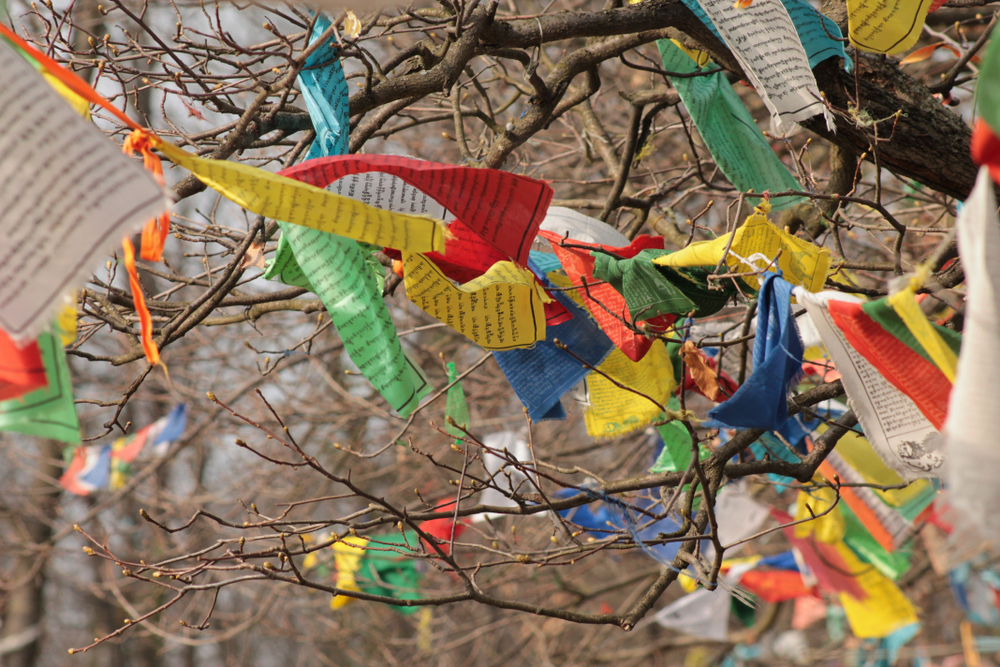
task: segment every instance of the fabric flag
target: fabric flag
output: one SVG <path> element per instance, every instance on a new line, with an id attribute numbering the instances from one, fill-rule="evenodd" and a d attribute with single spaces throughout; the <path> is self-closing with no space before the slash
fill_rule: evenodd
<path id="1" fill-rule="evenodd" d="M 629 310 L 642 322 L 663 315 L 688 315 L 697 318 L 709 316 L 721 310 L 738 291 L 732 281 L 721 281 L 716 290 L 706 282 L 710 271 L 700 266 L 681 269 L 656 265 L 651 261 L 665 254 L 660 249 L 649 249 L 641 251 L 630 259 L 617 259 L 601 252 L 591 252 L 593 263 L 592 275 L 595 279 L 607 281 L 624 299 Z"/>
<path id="2" fill-rule="evenodd" d="M 643 427 L 662 413 L 662 406 L 666 405 L 676 388 L 670 357 L 663 341 L 656 340 L 649 352 L 640 362 L 631 362 L 621 350 L 615 349 L 597 369 L 611 378 L 593 372 L 587 379 L 588 406 L 585 412 L 585 422 L 588 434 L 594 437 L 615 437 L 626 434 Z M 612 380 L 641 393 L 653 400 L 619 387 Z"/>
<path id="3" fill-rule="evenodd" d="M 554 206 L 549 208 L 540 226 L 540 231 L 546 231 L 557 235 L 560 239 L 566 237 L 584 243 L 601 245 L 611 247 L 624 247 L 629 245 L 629 239 L 619 232 L 611 225 L 600 220 L 585 215 L 567 208 Z"/>
<path id="4" fill-rule="evenodd" d="M 732 483 L 721 488 L 715 498 L 715 507 L 718 529 L 717 535 L 723 546 L 733 545 L 754 535 L 769 516 L 769 508 L 757 502 L 747 493 L 745 485 L 738 483 Z"/>
<path id="5" fill-rule="evenodd" d="M 575 290 L 575 296 L 581 299 L 597 324 L 607 336 L 631 361 L 638 362 L 649 350 L 653 340 L 644 335 L 635 333 L 618 318 L 632 322 L 632 315 L 623 296 L 611 284 L 601 284 L 589 288 Z M 582 248 L 561 246 L 563 238 L 551 232 L 542 231 L 540 235 L 548 241 L 558 257 L 572 285 L 581 286 L 584 280 L 589 284 L 595 282 L 593 274 L 594 259 L 591 255 L 591 249 L 596 248 L 611 252 L 620 257 L 631 258 L 646 249 L 656 249 L 662 251 L 664 241 L 662 237 L 639 236 L 630 245 L 622 247 L 596 246 L 577 241 L 572 242 L 574 246 L 586 246 Z M 645 323 L 645 327 L 653 331 L 664 331 L 675 318 L 671 316 L 662 316 Z"/>
<path id="6" fill-rule="evenodd" d="M 521 401 L 528 410 L 529 417 L 536 422 L 551 419 L 565 419 L 566 414 L 560 402 L 561 397 L 582 380 L 591 371 L 571 355 L 557 347 L 553 341 L 558 340 L 589 365 L 596 367 L 604 360 L 614 347 L 610 339 L 602 332 L 585 311 L 563 292 L 555 292 L 555 296 L 574 317 L 560 325 L 546 327 L 546 340 L 537 342 L 533 348 L 494 352 L 494 357 Z M 551 289 L 552 284 L 546 277 L 542 285 Z"/>
<path id="7" fill-rule="evenodd" d="M 789 132 L 794 128 L 794 124 L 820 114 L 826 121 L 827 129 L 832 132 L 835 128 L 832 115 L 824 105 L 805 49 L 790 14 L 781 0 L 756 0 L 751 4 L 744 5 L 734 4 L 728 0 L 699 0 L 696 4 L 701 6 L 720 36 L 742 67 L 748 79 L 771 114 L 772 125 L 777 132 Z"/>
<path id="8" fill-rule="evenodd" d="M 456 444 L 460 444 L 462 438 L 467 436 L 458 426 L 467 430 L 471 426 L 471 421 L 469 409 L 456 366 L 454 362 L 448 362 L 447 366 L 449 389 L 447 390 L 445 411 L 446 423 L 445 430 L 456 439 Z M 455 427 L 446 422 L 448 417 L 456 423 Z"/>
<path id="9" fill-rule="evenodd" d="M 798 539 L 831 548 L 841 566 L 841 577 L 847 576 L 853 585 L 838 594 L 853 633 L 859 638 L 883 638 L 907 624 L 918 622 L 916 611 L 901 590 L 887 577 L 877 569 L 862 561 L 844 542 L 845 527 L 842 517 L 834 511 L 811 521 L 799 524 L 789 529 Z M 831 506 L 835 498 L 834 489 L 826 488 L 815 491 L 808 495 L 804 492 L 799 493 L 796 520 L 808 519 L 811 515 L 807 503 L 814 513 L 819 514 Z M 826 560 L 827 564 L 833 565 L 833 561 Z"/>
<path id="10" fill-rule="evenodd" d="M 126 477 L 131 471 L 131 463 L 145 450 L 158 457 L 166 454 L 172 444 L 181 438 L 186 427 L 186 404 L 178 404 L 165 416 L 133 434 L 116 440 L 112 444 L 77 447 L 69 464 L 59 483 L 73 494 L 86 495 L 97 489 L 110 488 L 116 490 L 124 486 Z"/>
<path id="11" fill-rule="evenodd" d="M 804 581 L 801 574 L 798 570 L 792 570 L 761 568 L 756 568 L 745 573 L 739 581 L 740 585 L 761 600 L 770 603 L 776 603 L 812 595 L 812 590 Z"/>
<path id="12" fill-rule="evenodd" d="M 861 50 L 890 55 L 898 54 L 912 47 L 920 37 L 925 20 L 933 0 L 847 0 L 849 36 L 852 45 Z"/>
<path id="13" fill-rule="evenodd" d="M 663 443 L 662 448 L 649 472 L 655 474 L 686 471 L 691 462 L 692 454 L 692 439 L 684 424 L 676 420 L 657 427 L 658 433 Z M 699 460 L 703 460 L 711 456 L 711 452 L 703 443 L 699 443 Z M 680 410 L 679 402 L 676 396 L 672 396 L 666 406 L 675 412 Z"/>
<path id="14" fill-rule="evenodd" d="M 655 613 L 652 617 L 661 626 L 700 638 L 718 641 L 726 641 L 728 634 L 728 624 L 731 610 L 732 594 L 720 585 L 715 591 L 702 588 L 681 598 Z"/>
<path id="15" fill-rule="evenodd" d="M 849 344 L 859 353 L 889 382 L 907 396 L 927 419 L 938 429 L 942 426 L 947 412 L 947 404 L 951 389 L 951 382 L 938 366 L 931 361 L 921 345 L 911 336 L 915 348 L 900 339 L 910 331 L 902 322 L 895 331 L 882 326 L 868 315 L 873 309 L 866 310 L 859 304 L 836 300 L 832 300 L 827 303 L 830 316 Z"/>
<path id="16" fill-rule="evenodd" d="M 60 484 L 70 492 L 82 496 L 88 496 L 91 492 L 108 486 L 111 472 L 111 466 L 112 444 L 78 447 L 75 451 L 69 465 L 60 480 Z"/>
<path id="17" fill-rule="evenodd" d="M 927 267 L 920 267 L 916 276 L 912 277 L 907 286 L 888 297 L 887 301 L 909 331 L 909 332 L 947 379 L 950 384 L 954 382 L 957 364 L 957 352 L 949 344 L 922 312 L 916 300 L 916 291 L 923 283 L 928 272 Z"/>
<path id="18" fill-rule="evenodd" d="M 975 123 L 971 142 L 971 155 L 974 162 L 979 165 L 986 166 L 994 181 L 1000 184 L 1000 140 L 991 128 L 989 124 L 980 117 Z"/>
<path id="19" fill-rule="evenodd" d="M 0 431 L 9 431 L 58 440 L 77 445 L 80 441 L 79 424 L 73 398 L 71 379 L 63 347 L 60 340 L 58 330 L 38 335 L 37 345 L 44 366 L 46 382 L 45 386 L 17 397 L 0 402 Z"/>
<path id="20" fill-rule="evenodd" d="M 486 450 L 482 450 L 481 457 L 485 468 L 496 488 L 487 488 L 481 492 L 478 504 L 497 507 L 514 507 L 518 505 L 507 495 L 527 490 L 526 476 L 514 467 L 505 458 Z M 518 461 L 530 464 L 532 457 L 525 440 L 520 434 L 510 431 L 488 434 L 483 440 L 483 444 L 488 448 L 502 452 Z M 471 516 L 473 522 L 502 517 L 503 514 L 486 512 Z"/>
<path id="21" fill-rule="evenodd" d="M 182 436 L 186 427 L 187 413 L 185 404 L 178 404 L 165 416 L 142 429 L 133 435 L 118 439 L 112 444 L 110 489 L 115 490 L 122 488 L 131 469 L 130 463 L 146 448 L 152 456 L 160 457 L 165 455 L 172 444 Z"/>
<path id="22" fill-rule="evenodd" d="M 417 252 L 444 251 L 446 231 L 443 222 L 425 216 L 396 213 L 375 208 L 358 201 L 329 192 L 312 183 L 299 182 L 299 178 L 305 180 L 308 168 L 295 167 L 276 174 L 241 163 L 201 158 L 156 137 L 153 143 L 156 148 L 175 164 L 188 170 L 204 183 L 246 210 L 274 219 L 344 236 L 376 245 Z"/>
<path id="23" fill-rule="evenodd" d="M 338 155 L 311 160 L 283 170 L 281 174 L 320 188 L 348 175 L 374 171 L 395 176 L 431 197 L 450 212 L 468 228 L 505 256 L 524 266 L 527 262 L 529 250 L 553 195 L 552 188 L 542 181 L 498 170 L 453 166 L 405 157 L 388 155 Z M 444 252 L 446 260 L 464 265 L 462 255 L 474 255 L 476 251 L 447 245 L 447 249 L 434 247 L 435 252 Z M 382 243 L 387 247 L 403 251 L 424 252 L 391 243 Z M 393 193 L 386 193 L 392 202 L 395 198 Z"/>
<path id="24" fill-rule="evenodd" d="M 795 285 L 801 285 L 811 292 L 822 290 L 829 268 L 829 252 L 779 229 L 767 220 L 766 214 L 770 211 L 770 205 L 764 202 L 755 207 L 755 212 L 734 232 L 729 254 L 725 258 L 731 272 L 740 273 L 763 270 L 778 255 L 777 263 L 785 280 Z M 729 239 L 729 234 L 713 240 L 696 242 L 679 251 L 666 255 L 654 260 L 657 265 L 679 267 L 706 266 L 715 267 L 725 252 Z M 758 289 L 759 279 L 755 276 L 747 276 L 742 279 L 753 288 Z"/>
<path id="25" fill-rule="evenodd" d="M 996 437 L 1000 430 L 1000 414 L 993 385 L 1000 362 L 1000 277 L 996 268 L 1000 262 L 1000 221 L 997 216 L 997 205 L 987 168 L 981 168 L 974 189 L 957 219 L 958 242 L 967 288 L 963 345 L 944 429 L 949 459 L 948 477 L 952 505 L 966 516 L 969 522 L 981 528 L 983 536 L 996 541 L 1000 535 L 1000 518 L 997 513 L 1000 502 L 1000 491 L 996 482 L 1000 461 L 996 446 Z"/>
<path id="26" fill-rule="evenodd" d="M 320 297 L 352 360 L 362 373 L 393 409 L 407 417 L 419 404 L 420 399 L 432 391 L 432 387 L 421 370 L 403 351 L 390 314 L 382 296 L 382 268 L 370 266 L 371 252 L 363 250 L 355 240 L 307 227 L 280 222 L 282 233 L 275 258 L 270 263 L 263 277 L 310 290 Z M 329 44 L 313 52 L 299 76 L 299 83 L 317 135 L 307 154 L 307 159 L 348 152 L 348 89 L 337 51 Z M 423 213 L 432 207 L 432 203 L 411 188 L 416 211 Z M 318 14 L 312 41 L 325 31 L 330 22 L 324 15 Z M 344 196 L 368 197 L 368 190 L 358 192 L 343 192 Z"/>
<path id="27" fill-rule="evenodd" d="M 361 537 L 347 536 L 332 545 L 336 569 L 335 582 L 336 587 L 341 590 L 358 592 L 362 591 L 356 580 L 364 557 L 368 540 Z M 330 601 L 330 608 L 336 610 L 356 601 L 356 598 L 342 595 L 334 595 Z"/>
<path id="28" fill-rule="evenodd" d="M 363 592 L 389 597 L 399 600 L 420 600 L 420 577 L 416 569 L 416 560 L 410 554 L 419 549 L 419 540 L 415 531 L 409 530 L 404 532 L 373 537 L 368 541 L 363 561 L 355 579 Z M 418 607 L 395 606 L 396 611 L 407 615 L 416 613 Z"/>
<path id="29" fill-rule="evenodd" d="M 722 71 L 710 75 L 693 77 L 668 77 L 679 95 L 713 159 L 730 182 L 739 191 L 776 192 L 801 190 L 801 186 L 777 156 Z M 715 64 L 708 60 L 701 68 L 674 40 L 657 40 L 664 70 L 685 74 L 715 69 Z M 781 211 L 802 201 L 802 197 L 780 197 L 772 200 L 773 208 Z M 839 34 L 839 29 L 833 23 L 834 34 Z M 703 20 L 710 27 L 712 22 Z"/>
<path id="30" fill-rule="evenodd" d="M 733 598 L 731 587 L 742 578 L 745 573 L 755 567 L 755 563 L 742 563 L 731 568 L 728 574 L 724 576 L 727 585 L 721 585 L 714 591 L 702 588 L 682 597 L 656 613 L 652 618 L 662 626 L 697 637 L 718 641 L 726 641 L 728 634 L 728 625 Z"/>
<path id="31" fill-rule="evenodd" d="M 708 411 L 709 417 L 729 426 L 773 430 L 780 429 L 788 419 L 787 397 L 790 383 L 801 374 L 803 346 L 794 322 L 790 302 L 793 286 L 775 274 L 768 273 L 759 291 L 757 325 L 753 353 L 753 373 L 730 399 Z"/>
<path id="32" fill-rule="evenodd" d="M 416 253 L 403 253 L 404 279 L 407 295 L 415 305 L 484 348 L 495 351 L 529 347 L 537 341 L 546 339 L 546 323 L 543 304 L 549 298 L 539 286 L 532 272 L 508 261 L 497 262 L 483 275 L 459 286 L 455 286 L 440 269 L 424 256 Z"/>
<path id="33" fill-rule="evenodd" d="M 424 521 L 420 525 L 421 530 L 434 539 L 438 546 L 446 555 L 450 555 L 452 536 L 456 539 L 465 531 L 470 523 L 468 518 L 462 517 L 456 522 L 451 518 L 443 518 Z M 453 510 L 456 502 L 452 501 L 439 505 L 435 511 L 446 511 Z M 422 545 L 426 552 L 436 557 L 438 551 L 424 539 Z"/>
<path id="34" fill-rule="evenodd" d="M 852 346 L 843 330 L 835 320 L 833 310 L 843 315 L 847 306 L 866 318 L 859 305 L 859 298 L 837 292 L 825 292 L 813 294 L 798 288 L 794 293 L 799 304 L 805 306 L 812 321 L 820 333 L 825 345 L 841 374 L 848 400 L 869 442 L 885 463 L 905 480 L 936 476 L 944 461 L 940 446 L 937 430 L 912 400 L 884 377 L 880 371 Z M 888 343 L 888 348 L 899 354 L 905 354 L 908 350 L 905 345 L 897 341 Z M 877 332 L 885 331 L 876 326 Z M 923 360 L 914 354 L 915 360 Z"/>
<path id="35" fill-rule="evenodd" d="M 0 329 L 0 400 L 13 399 L 34 390 L 43 388 L 47 385 L 45 367 L 36 340 L 20 345 L 15 343 L 6 332 Z"/>
<path id="36" fill-rule="evenodd" d="M 982 62 L 977 82 L 976 92 L 977 110 L 981 117 L 988 125 L 995 135 L 1000 133 L 1000 92 L 997 88 L 1000 83 L 1000 40 L 992 39 L 982 56 Z"/>

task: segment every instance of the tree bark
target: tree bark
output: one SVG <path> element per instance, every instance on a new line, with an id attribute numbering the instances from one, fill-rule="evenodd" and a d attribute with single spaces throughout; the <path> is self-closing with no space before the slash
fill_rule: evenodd
<path id="1" fill-rule="evenodd" d="M 44 587 L 49 549 L 46 545 L 52 534 L 53 521 L 58 510 L 61 488 L 52 482 L 61 475 L 61 456 L 63 442 L 38 439 L 38 463 L 26 494 L 17 531 L 20 535 L 21 548 L 14 558 L 14 569 L 7 581 L 12 588 L 8 590 L 3 613 L 3 624 L 0 630 L 0 657 L 3 667 L 33 667 L 37 662 L 43 625 L 44 605 Z"/>

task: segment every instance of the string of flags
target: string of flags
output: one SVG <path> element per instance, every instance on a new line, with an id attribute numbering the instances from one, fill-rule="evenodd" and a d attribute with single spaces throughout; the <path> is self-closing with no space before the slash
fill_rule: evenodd
<path id="1" fill-rule="evenodd" d="M 773 225 L 768 214 L 802 202 L 800 197 L 765 198 L 741 224 L 715 239 L 668 251 L 662 237 L 625 237 L 601 221 L 551 204 L 554 190 L 543 181 L 496 170 L 461 167 L 398 156 L 348 154 L 348 89 L 336 47 L 325 43 L 312 54 L 298 81 L 317 134 L 303 162 L 275 174 L 239 163 L 200 158 L 139 127 L 80 80 L 1 25 L 0 64 L 14 82 L 0 91 L 0 104 L 30 118 L 44 108 L 50 131 L 107 165 L 119 186 L 103 204 L 127 215 L 96 206 L 67 233 L 58 219 L 36 217 L 0 197 L 0 234 L 24 216 L 39 248 L 38 281 L 6 280 L 13 250 L 0 250 L 0 429 L 56 439 L 72 445 L 60 485 L 77 495 L 122 488 L 140 454 L 161 458 L 185 433 L 184 404 L 135 433 L 104 444 L 82 446 L 64 347 L 74 339 L 75 320 L 59 314 L 62 299 L 113 241 L 144 224 L 139 256 L 160 262 L 170 227 L 158 153 L 247 210 L 279 221 L 283 235 L 263 277 L 317 293 L 360 373 L 400 416 L 409 416 L 434 389 L 426 374 L 404 350 L 382 296 L 385 273 L 372 254 L 377 249 L 396 261 L 410 302 L 493 355 L 529 416 L 534 421 L 567 419 L 563 398 L 585 381 L 584 422 L 592 438 L 613 438 L 649 427 L 658 446 L 650 473 L 683 472 L 713 451 L 703 444 L 694 449 L 677 397 L 696 391 L 715 405 L 704 415 L 722 443 L 741 427 L 765 431 L 745 456 L 798 462 L 850 407 L 859 422 L 820 466 L 815 482 L 839 480 L 856 486 L 798 491 L 791 507 L 764 507 L 742 487 L 728 486 L 717 497 L 720 543 L 738 546 L 769 521 L 779 524 L 791 549 L 781 555 L 727 560 L 718 591 L 696 587 L 705 577 L 694 564 L 679 575 L 690 593 L 652 616 L 659 624 L 710 639 L 726 639 L 731 609 L 746 615 L 746 600 L 795 601 L 797 628 L 841 614 L 853 634 L 897 651 L 919 628 L 917 611 L 895 582 L 910 569 L 910 552 L 918 534 L 950 580 L 961 608 L 978 623 L 1000 626 L 1000 576 L 974 554 L 950 557 L 941 536 L 961 534 L 964 520 L 979 523 L 986 538 L 1000 537 L 996 478 L 1000 457 L 991 444 L 1000 427 L 990 390 L 991 373 L 1000 365 L 1000 280 L 988 268 L 1000 259 L 1000 232 L 993 186 L 1000 181 L 1000 39 L 984 53 L 972 157 L 983 167 L 956 223 L 967 294 L 963 333 L 931 321 L 921 308 L 922 292 L 935 289 L 926 264 L 891 285 L 889 297 L 869 301 L 825 289 L 831 266 L 830 252 Z M 829 57 L 847 58 L 838 27 L 801 0 L 757 0 L 740 10 L 728 0 L 684 1 L 734 52 L 779 127 L 824 114 L 811 68 Z M 338 590 L 406 601 L 421 600 L 419 557 L 447 555 L 469 524 L 440 518 L 411 531 L 369 536 L 332 536 L 332 564 L 315 554 L 305 568 L 325 569 Z M 721 171 L 743 192 L 803 189 L 775 155 L 722 73 L 671 79 Z M 645 555 L 672 568 L 680 543 L 662 539 L 684 523 L 676 497 L 610 497 L 591 492 L 593 503 L 557 513 L 595 541 L 625 531 Z M 506 431 L 485 436 L 481 452 L 484 511 L 468 522 L 498 521 L 534 483 L 533 455 L 521 434 Z M 925 18 L 940 2 L 848 0 L 849 40 L 858 49 L 891 55 L 912 47 Z M 698 349 L 689 329 L 739 299 L 757 304 L 751 373 L 744 383 L 732 380 L 712 349 Z M 450 363 L 445 432 L 460 445 L 474 425 L 455 363 Z M 143 155 L 145 171 L 116 151 L 89 122 L 89 104 L 102 105 L 132 129 L 124 151 Z M 816 380 L 842 380 L 847 402 L 831 401 L 789 419 L 787 397 Z M 47 168 L 45 155 L 23 202 L 94 185 L 86 176 Z M 135 267 L 135 251 L 126 237 L 124 255 L 148 363 L 161 363 Z M 788 79 L 776 82 L 762 73 L 775 55 L 738 31 L 779 24 Z M 663 39 L 658 45 L 665 69 L 684 75 L 714 68 L 705 55 Z M 17 128 L 4 133 L 0 178 L 11 178 L 28 149 Z M 353 598 L 336 594 L 330 604 L 338 610 Z M 330 24 L 319 14 L 311 41 Z M 946 468 L 947 504 L 939 494 Z M 784 489 L 794 480 L 770 475 Z"/>

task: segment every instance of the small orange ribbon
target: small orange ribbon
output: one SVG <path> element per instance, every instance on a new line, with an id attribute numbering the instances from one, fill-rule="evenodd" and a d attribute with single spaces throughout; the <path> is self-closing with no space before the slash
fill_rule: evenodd
<path id="1" fill-rule="evenodd" d="M 152 365 L 160 365 L 161 363 L 158 347 L 152 338 L 152 323 L 149 311 L 145 304 L 145 300 L 137 274 L 135 262 L 135 254 L 133 245 L 127 236 L 123 238 L 124 258 L 136 312 L 140 318 L 141 338 L 142 347 L 148 362 Z"/>
<path id="2" fill-rule="evenodd" d="M 152 148 L 158 144 L 159 139 L 149 131 L 137 128 L 126 138 L 123 144 L 123 152 L 129 156 L 139 152 L 143 158 L 144 167 L 152 173 L 154 177 L 161 186 L 165 185 L 161 160 L 152 152 Z M 170 216 L 168 211 L 155 218 L 148 221 L 142 231 L 140 256 L 145 260 L 156 262 L 161 261 L 166 240 L 169 234 Z"/>

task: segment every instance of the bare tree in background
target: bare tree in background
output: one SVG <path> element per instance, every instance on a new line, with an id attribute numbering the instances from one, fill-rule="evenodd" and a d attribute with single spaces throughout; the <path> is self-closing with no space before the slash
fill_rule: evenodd
<path id="1" fill-rule="evenodd" d="M 715 559 L 704 563 L 714 584 L 723 552 L 714 530 L 713 495 L 729 480 L 748 478 L 765 500 L 777 497 L 762 476 L 779 472 L 808 487 L 818 466 L 855 421 L 847 412 L 800 462 L 738 460 L 762 432 L 744 429 L 687 472 L 647 475 L 653 445 L 644 433 L 596 443 L 584 433 L 579 408 L 564 422 L 529 424 L 492 356 L 411 306 L 389 273 L 386 298 L 406 347 L 441 391 L 412 417 L 402 421 L 356 372 L 320 301 L 308 291 L 260 281 L 255 254 L 273 255 L 278 224 L 242 211 L 178 169 L 166 169 L 176 207 L 164 264 L 142 266 L 143 285 L 173 385 L 144 362 L 131 295 L 114 261 L 78 297 L 79 337 L 69 351 L 85 441 L 114 437 L 151 421 L 182 399 L 192 409 L 188 431 L 166 456 L 139 468 L 123 489 L 83 499 L 59 494 L 60 445 L 4 434 L 0 518 L 0 652 L 4 665 L 86 665 L 461 664 L 656 664 L 692 642 L 642 622 L 658 603 L 677 596 L 670 584 L 698 553 L 699 536 L 716 541 Z M 735 83 L 746 78 L 735 58 L 679 0 L 646 0 L 640 4 L 442 0 L 434 6 L 367 13 L 356 40 L 336 33 L 352 93 L 350 149 L 512 171 L 552 182 L 558 204 L 599 217 L 626 235 L 659 234 L 672 249 L 726 232 L 738 195 L 714 164 L 660 67 L 655 40 L 671 37 L 708 52 Z M 977 173 L 969 157 L 973 56 L 985 43 L 995 5 L 977 0 L 953 0 L 930 18 L 924 37 L 956 47 L 912 65 L 851 50 L 853 73 L 836 58 L 819 63 L 814 74 L 836 118 L 836 134 L 815 117 L 793 138 L 773 141 L 778 154 L 808 188 L 809 202 L 776 216 L 778 224 L 831 250 L 839 268 L 826 287 L 878 297 L 887 283 L 938 248 Z M 9 3 L 10 25 L 157 134 L 203 156 L 276 170 L 299 161 L 315 134 L 295 82 L 313 18 L 302 5 L 105 2 Z M 370 548 L 411 556 L 422 573 L 422 614 L 400 615 L 394 598 L 350 592 L 365 600 L 333 613 L 332 542 L 349 534 L 374 539 Z M 628 531 L 612 528 L 596 539 L 551 512 L 614 497 L 647 522 L 666 513 L 643 515 L 635 500 L 669 498 L 686 483 L 677 506 L 691 510 L 678 533 L 654 541 L 681 541 L 679 557 L 669 569 L 645 557 Z M 531 440 L 533 461 L 508 466 L 533 475 L 501 517 L 473 526 L 450 546 L 426 537 L 421 522 L 480 514 L 479 491 L 502 484 L 483 469 L 486 433 L 521 429 Z M 441 360 L 456 362 L 471 406 L 472 426 L 459 446 L 442 429 L 447 376 Z M 746 340 L 739 335 L 753 305 L 740 299 L 719 314 L 731 331 L 701 338 L 700 347 L 722 347 L 732 364 L 746 363 Z M 939 250 L 935 276 L 943 300 L 963 278 L 954 244 Z M 789 414 L 844 394 L 837 380 L 790 399 Z M 947 589 L 913 577 L 908 590 L 920 604 Z M 761 121 L 768 115 L 751 88 L 736 84 L 749 110 Z M 405 549 L 383 540 L 406 529 L 426 539 Z M 128 131 L 97 109 L 96 122 L 119 142 Z M 847 21 L 843 1 L 827 0 L 822 11 L 842 25 Z M 771 533 L 754 544 L 762 552 L 779 550 L 780 538 Z M 716 436 L 690 423 L 694 448 Z M 103 645 L 70 659 L 66 649 Z"/>

